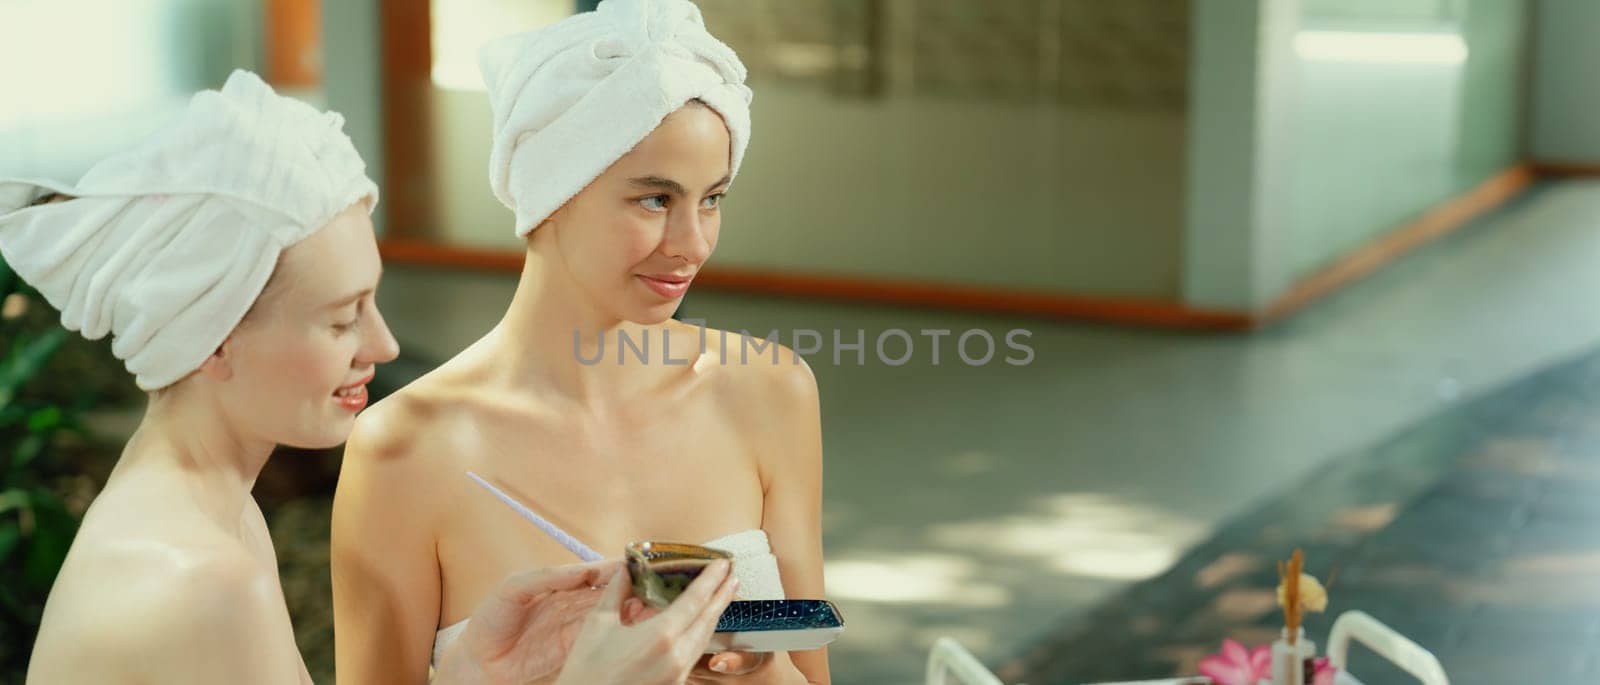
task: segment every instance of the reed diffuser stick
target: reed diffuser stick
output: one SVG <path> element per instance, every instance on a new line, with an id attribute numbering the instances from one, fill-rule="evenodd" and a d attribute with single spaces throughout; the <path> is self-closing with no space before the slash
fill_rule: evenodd
<path id="1" fill-rule="evenodd" d="M 1286 569 L 1280 570 L 1285 591 L 1284 611 L 1289 644 L 1294 646 L 1297 642 L 1302 616 L 1300 597 L 1300 580 L 1304 562 L 1302 550 L 1296 549 L 1292 555 Z"/>

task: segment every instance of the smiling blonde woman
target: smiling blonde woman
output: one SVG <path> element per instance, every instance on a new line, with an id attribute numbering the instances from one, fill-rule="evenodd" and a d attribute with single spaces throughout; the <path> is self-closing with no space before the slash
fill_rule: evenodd
<path id="1" fill-rule="evenodd" d="M 252 73 L 236 71 L 222 89 L 197 94 L 180 121 L 132 150 L 97 163 L 76 185 L 0 180 L 0 254 L 62 313 L 62 324 L 91 338 L 114 335 L 112 348 L 150 397 L 145 415 L 84 519 L 50 595 L 29 665 L 29 683 L 192 683 L 269 684 L 311 682 L 295 644 L 268 529 L 250 489 L 276 444 L 326 448 L 343 443 L 366 400 L 365 383 L 398 349 L 373 300 L 381 272 L 370 216 L 378 194 L 336 116 L 275 94 Z M 473 627 L 440 662 L 437 683 L 518 683 L 544 676 L 564 660 L 563 685 L 677 683 L 689 672 L 735 589 L 725 569 L 715 569 L 693 587 L 688 601 L 651 620 L 624 627 L 620 618 L 627 587 L 616 564 L 592 564 L 505 575 L 475 604 Z M 598 608 L 586 614 L 571 655 L 549 638 L 574 597 Z"/>
<path id="2" fill-rule="evenodd" d="M 341 684 L 416 683 L 470 624 L 470 610 L 508 570 L 621 555 L 627 542 L 649 540 L 701 543 L 731 552 L 743 599 L 822 598 L 820 409 L 811 369 L 784 347 L 773 363 L 719 364 L 715 350 L 744 343 L 731 334 L 700 329 L 669 319 L 716 246 L 723 222 L 722 202 L 739 170 L 749 138 L 751 93 L 737 55 L 707 32 L 698 9 L 686 0 L 605 0 L 596 10 L 490 44 L 482 55 L 495 121 L 489 184 L 512 213 L 527 256 L 515 294 L 500 324 L 456 357 L 377 405 L 356 424 L 334 504 L 333 573 Z M 771 654 L 722 653 L 701 660 L 690 682 L 830 683 L 826 650 Z M 604 339 L 668 340 L 680 363 L 586 364 Z M 542 533 L 468 476 L 478 476 L 541 516 Z"/>

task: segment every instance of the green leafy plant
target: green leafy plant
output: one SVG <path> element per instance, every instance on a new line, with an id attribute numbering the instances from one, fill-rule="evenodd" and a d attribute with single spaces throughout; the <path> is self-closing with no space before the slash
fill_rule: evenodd
<path id="1" fill-rule="evenodd" d="M 49 386 L 45 368 L 70 335 L 51 316 L 27 315 L 31 309 L 37 315 L 54 311 L 0 259 L 0 680 L 21 682 L 48 592 L 60 568 L 77 529 L 78 519 L 49 485 L 62 468 L 52 460 L 52 452 L 65 433 L 85 433 L 79 417 L 83 407 L 65 404 L 33 389 Z"/>

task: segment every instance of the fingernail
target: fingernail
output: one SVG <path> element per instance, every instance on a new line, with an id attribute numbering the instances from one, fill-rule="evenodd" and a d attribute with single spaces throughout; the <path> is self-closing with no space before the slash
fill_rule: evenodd
<path id="1" fill-rule="evenodd" d="M 723 659 L 724 660 L 714 660 L 711 665 L 711 670 L 718 673 L 726 673 L 728 670 L 727 660 Z"/>

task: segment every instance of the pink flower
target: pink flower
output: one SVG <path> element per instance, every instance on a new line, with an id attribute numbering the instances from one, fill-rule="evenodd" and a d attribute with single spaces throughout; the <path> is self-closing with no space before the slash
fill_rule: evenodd
<path id="1" fill-rule="evenodd" d="M 1331 664 L 1330 660 L 1325 656 L 1316 658 L 1313 663 L 1314 667 L 1313 677 L 1310 685 L 1334 685 L 1335 678 L 1338 672 L 1338 668 Z"/>
<path id="2" fill-rule="evenodd" d="M 1200 673 L 1214 681 L 1219 685 L 1257 685 L 1258 681 L 1270 675 L 1271 661 L 1270 647 L 1266 645 L 1259 646 L 1253 650 L 1248 650 L 1240 643 L 1230 638 L 1223 642 L 1221 653 L 1203 658 L 1198 665 Z M 1324 685 L 1320 680 L 1313 685 Z"/>

